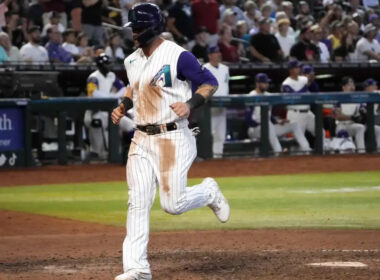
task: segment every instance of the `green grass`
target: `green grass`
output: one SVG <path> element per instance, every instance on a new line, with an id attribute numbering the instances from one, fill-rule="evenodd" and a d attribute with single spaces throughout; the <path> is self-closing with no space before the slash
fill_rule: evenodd
<path id="1" fill-rule="evenodd" d="M 371 187 L 380 186 L 380 172 L 353 172 L 349 173 L 340 173 L 246 177 L 219 178 L 217 179 L 224 193 L 230 202 L 232 210 L 231 219 L 227 224 L 220 224 L 208 208 L 194 210 L 179 216 L 172 216 L 163 212 L 160 207 L 158 194 L 151 212 L 151 226 L 153 231 L 169 230 L 214 229 L 284 228 L 288 227 L 307 228 L 380 228 L 380 188 L 376 189 Z M 0 208 L 93 222 L 115 225 L 124 226 L 125 222 L 127 205 L 127 191 L 125 182 L 108 182 L 105 183 L 67 184 L 0 188 Z M 337 192 L 327 193 L 328 189 L 351 188 L 363 188 L 356 192 Z M 200 182 L 200 179 L 191 179 L 190 185 Z M 305 190 L 312 190 L 317 193 L 304 193 Z"/>

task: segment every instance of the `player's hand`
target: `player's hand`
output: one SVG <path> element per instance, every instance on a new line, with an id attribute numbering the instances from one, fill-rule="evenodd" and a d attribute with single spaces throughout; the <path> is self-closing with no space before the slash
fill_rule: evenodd
<path id="1" fill-rule="evenodd" d="M 111 115 L 111 119 L 114 124 L 117 125 L 119 124 L 121 118 L 125 115 L 125 110 L 124 105 L 122 102 L 118 107 L 114 109 Z"/>
<path id="2" fill-rule="evenodd" d="M 178 117 L 183 118 L 187 118 L 190 114 L 190 110 L 189 106 L 185 103 L 181 102 L 177 102 L 172 104 L 171 103 L 170 107 Z"/>

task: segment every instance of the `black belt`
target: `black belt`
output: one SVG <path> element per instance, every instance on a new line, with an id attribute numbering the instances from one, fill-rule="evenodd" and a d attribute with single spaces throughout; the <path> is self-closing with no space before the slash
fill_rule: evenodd
<path id="1" fill-rule="evenodd" d="M 141 125 L 137 125 L 137 129 L 149 135 L 154 135 L 170 131 L 173 131 L 178 129 L 178 127 L 176 123 L 172 122 L 173 123 L 170 123 L 159 125 L 152 124 L 143 126 Z"/>
<path id="2" fill-rule="evenodd" d="M 309 109 L 300 109 L 302 110 L 295 109 L 291 109 L 296 112 L 305 113 L 309 112 Z"/>

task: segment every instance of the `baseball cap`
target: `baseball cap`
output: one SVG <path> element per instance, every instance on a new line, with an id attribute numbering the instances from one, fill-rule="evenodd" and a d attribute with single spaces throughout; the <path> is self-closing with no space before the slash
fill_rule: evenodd
<path id="1" fill-rule="evenodd" d="M 236 15 L 238 14 L 231 9 L 232 8 L 228 8 L 224 11 L 223 16 L 223 17 L 232 15 Z"/>
<path id="2" fill-rule="evenodd" d="M 278 26 L 283 25 L 281 24 L 286 24 L 290 25 L 290 20 L 287 18 L 283 18 L 281 19 L 277 22 Z"/>
<path id="3" fill-rule="evenodd" d="M 367 24 L 364 28 L 364 34 L 366 34 L 372 31 L 376 30 L 376 27 L 372 24 L 371 23 Z"/>
<path id="4" fill-rule="evenodd" d="M 369 18 L 369 22 L 371 23 L 375 20 L 378 19 L 378 15 L 376 14 L 372 14 Z"/>
<path id="5" fill-rule="evenodd" d="M 370 78 L 366 80 L 363 82 L 364 87 L 372 86 L 373 85 L 377 85 L 377 81 L 372 78 Z"/>
<path id="6" fill-rule="evenodd" d="M 304 65 L 302 69 L 302 73 L 305 74 L 309 74 L 314 73 L 314 68 L 310 65 Z"/>
<path id="7" fill-rule="evenodd" d="M 322 30 L 320 26 L 321 25 L 316 24 L 310 27 L 310 29 L 311 32 L 321 32 Z"/>
<path id="8" fill-rule="evenodd" d="M 271 19 L 263 17 L 263 18 L 260 19 L 259 23 L 260 25 L 267 24 L 271 24 L 272 23 Z"/>
<path id="9" fill-rule="evenodd" d="M 210 46 L 208 49 L 208 54 L 216 53 L 220 52 L 220 50 L 218 46 Z"/>
<path id="10" fill-rule="evenodd" d="M 302 63 L 301 63 L 297 60 L 292 60 L 288 62 L 288 69 L 298 68 L 302 67 Z"/>
<path id="11" fill-rule="evenodd" d="M 344 77 L 343 77 L 341 81 L 341 85 L 344 86 L 350 83 L 354 83 L 354 80 L 350 77 L 346 76 Z"/>
<path id="12" fill-rule="evenodd" d="M 271 80 L 268 76 L 267 74 L 263 73 L 258 73 L 255 77 L 255 81 L 258 83 L 270 83 L 271 81 Z"/>

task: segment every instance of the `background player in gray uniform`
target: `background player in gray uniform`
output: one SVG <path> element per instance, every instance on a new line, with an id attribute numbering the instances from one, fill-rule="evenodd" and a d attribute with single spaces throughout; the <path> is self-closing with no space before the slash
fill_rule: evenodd
<path id="1" fill-rule="evenodd" d="M 159 185 L 161 207 L 170 214 L 180 214 L 199 207 L 209 206 L 221 222 L 225 222 L 229 219 L 230 211 L 229 205 L 220 190 L 215 180 L 211 178 L 204 179 L 201 184 L 187 188 L 187 173 L 196 155 L 196 144 L 195 139 L 188 127 L 187 119 L 191 110 L 203 104 L 217 90 L 217 80 L 207 69 L 203 68 L 192 54 L 176 44 L 159 37 L 163 24 L 163 17 L 157 5 L 147 3 L 141 3 L 134 6 L 127 17 L 132 21 L 128 24 L 132 29 L 134 41 L 138 49 L 124 60 L 129 82 L 125 98 L 120 106 L 114 109 L 111 120 L 117 125 L 127 109 L 133 108 L 137 130 L 132 141 L 127 162 L 127 179 L 129 191 L 127 226 L 127 235 L 123 244 L 123 263 L 124 273 L 114 278 L 118 280 L 141 279 L 151 279 L 151 272 L 147 257 L 147 247 L 149 239 L 149 229 L 150 211 L 155 197 L 157 185 Z"/>
<path id="2" fill-rule="evenodd" d="M 221 52 L 217 46 L 213 46 L 208 48 L 208 52 L 209 62 L 204 65 L 216 78 L 218 82 L 218 88 L 214 95 L 215 96 L 225 96 L 229 94 L 229 68 L 225 65 L 221 63 Z M 211 108 L 211 125 L 213 140 L 213 154 L 214 158 L 219 158 L 223 156 L 223 148 L 226 135 L 226 108 Z"/>

